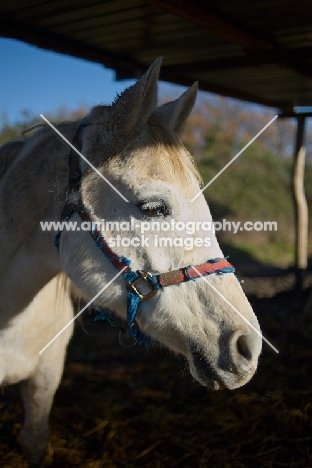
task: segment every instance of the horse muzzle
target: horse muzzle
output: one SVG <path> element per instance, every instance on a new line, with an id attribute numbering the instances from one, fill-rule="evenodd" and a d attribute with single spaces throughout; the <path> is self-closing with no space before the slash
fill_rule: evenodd
<path id="1" fill-rule="evenodd" d="M 202 384 L 214 390 L 226 389 L 235 389 L 247 383 L 255 373 L 257 365 L 258 355 L 253 356 L 245 336 L 236 332 L 228 339 L 225 346 L 224 339 L 220 339 L 219 348 L 219 355 L 208 356 L 208 352 L 191 341 L 189 345 L 189 354 L 188 359 L 192 376 Z"/>

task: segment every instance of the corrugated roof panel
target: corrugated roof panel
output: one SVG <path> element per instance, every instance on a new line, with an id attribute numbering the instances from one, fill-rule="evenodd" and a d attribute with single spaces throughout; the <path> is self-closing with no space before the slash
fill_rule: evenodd
<path id="1" fill-rule="evenodd" d="M 103 27 L 113 24 L 118 26 L 118 23 L 130 20 L 136 18 L 140 18 L 146 16 L 146 14 L 143 9 L 139 7 L 131 8 L 125 8 L 122 10 L 117 12 L 107 13 L 100 3 L 92 7 L 86 6 L 77 10 L 69 11 L 56 15 L 52 15 L 45 18 L 38 18 L 36 21 L 36 25 L 40 27 L 51 27 L 57 31 L 59 27 L 66 25 L 70 26 L 77 24 L 90 24 L 91 28 L 92 20 L 100 17 L 102 21 Z"/>
<path id="2" fill-rule="evenodd" d="M 239 69 L 234 69 L 227 73 L 220 73 L 216 72 L 196 74 L 196 78 L 200 81 L 212 83 L 226 87 L 233 87 L 244 92 L 256 94 L 263 98 L 275 100 L 277 96 L 282 100 L 288 100 L 290 96 L 296 102 L 312 102 L 312 85 L 311 81 L 290 71 L 280 69 L 274 66 L 269 67 L 250 67 L 243 70 Z"/>

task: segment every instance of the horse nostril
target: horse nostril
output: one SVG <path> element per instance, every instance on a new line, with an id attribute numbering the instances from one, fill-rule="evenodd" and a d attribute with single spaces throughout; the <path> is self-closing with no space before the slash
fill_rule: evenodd
<path id="1" fill-rule="evenodd" d="M 242 335 L 238 337 L 237 342 L 237 349 L 238 353 L 246 359 L 246 360 L 251 361 L 252 357 L 252 354 L 249 348 L 248 343 L 247 337 L 244 335 Z"/>

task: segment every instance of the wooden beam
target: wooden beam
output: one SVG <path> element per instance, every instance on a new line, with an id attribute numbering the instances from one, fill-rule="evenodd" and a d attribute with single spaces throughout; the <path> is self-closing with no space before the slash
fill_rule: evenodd
<path id="1" fill-rule="evenodd" d="M 305 196 L 304 183 L 305 157 L 304 139 L 305 131 L 305 116 L 300 114 L 297 118 L 297 132 L 295 148 L 293 174 L 293 193 L 295 213 L 295 257 L 296 279 L 296 285 L 298 289 L 303 290 L 307 264 L 308 231 L 308 210 L 307 201 Z"/>
<path id="2" fill-rule="evenodd" d="M 190 23 L 192 23 L 210 32 L 240 45 L 248 50 L 270 50 L 275 47 L 268 41 L 242 29 L 237 27 L 229 22 L 224 20 L 217 16 L 216 16 L 186 0 L 148 0 L 148 2 L 162 10 L 172 14 Z"/>

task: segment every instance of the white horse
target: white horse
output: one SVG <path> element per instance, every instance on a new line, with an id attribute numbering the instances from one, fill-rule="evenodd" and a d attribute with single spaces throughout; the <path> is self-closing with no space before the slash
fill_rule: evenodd
<path id="1" fill-rule="evenodd" d="M 200 191 L 200 178 L 191 158 L 178 137 L 194 104 L 197 90 L 196 83 L 176 101 L 157 107 L 157 82 L 161 61 L 157 59 L 139 81 L 120 95 L 111 106 L 96 106 L 84 120 L 57 126 L 58 131 L 77 146 L 93 167 L 74 153 L 62 138 L 50 128 L 40 130 L 16 151 L 11 163 L 6 165 L 0 186 L 0 331 L 0 381 L 9 384 L 23 379 L 26 420 L 22 433 L 23 446 L 31 466 L 40 466 L 46 449 L 48 428 L 47 421 L 53 396 L 60 379 L 66 346 L 71 333 L 70 327 L 42 353 L 37 353 L 73 315 L 67 287 L 56 300 L 58 279 L 52 279 L 64 271 L 87 301 L 91 300 L 106 285 L 110 285 L 95 300 L 96 306 L 114 309 L 119 318 L 128 321 L 131 335 L 139 341 L 155 340 L 188 359 L 191 374 L 202 384 L 212 389 L 225 388 L 234 389 L 249 381 L 256 369 L 261 348 L 261 335 L 258 322 L 228 262 L 224 259 L 214 233 L 210 231 L 208 241 L 203 222 L 213 221 L 203 194 L 191 201 Z M 55 231 L 42 231 L 40 221 L 58 221 L 62 218 L 75 222 L 81 227 L 75 231 L 65 230 L 57 238 L 58 249 L 55 245 Z M 172 227 L 164 232 L 148 230 L 148 242 L 141 238 L 143 222 L 146 230 L 156 219 Z M 113 223 L 109 229 L 106 224 L 90 232 L 82 230 L 82 221 L 99 221 L 104 220 Z M 180 229 L 182 223 L 196 223 L 196 240 L 190 245 L 188 233 Z M 118 223 L 131 223 L 132 231 L 124 232 L 117 229 Z M 167 247 L 157 247 L 160 236 L 168 240 Z M 133 247 L 134 239 L 142 241 L 138 248 Z M 94 169 L 106 177 L 105 182 Z"/>

